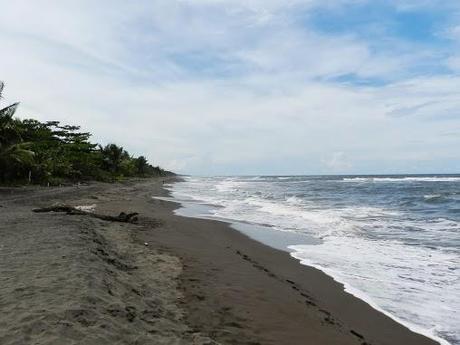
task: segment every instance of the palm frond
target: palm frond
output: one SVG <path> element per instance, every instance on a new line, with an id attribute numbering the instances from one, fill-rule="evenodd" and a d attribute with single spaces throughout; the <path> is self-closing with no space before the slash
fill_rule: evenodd
<path id="1" fill-rule="evenodd" d="M 0 160 L 15 162 L 24 165 L 28 165 L 33 164 L 34 160 L 35 152 L 28 149 L 31 143 L 21 143 L 19 144 L 11 145 L 4 150 L 0 151 Z"/>
<path id="2" fill-rule="evenodd" d="M 7 119 L 11 119 L 15 112 L 19 104 L 20 103 L 15 103 L 11 105 L 4 108 L 0 110 L 0 117 L 3 117 Z"/>

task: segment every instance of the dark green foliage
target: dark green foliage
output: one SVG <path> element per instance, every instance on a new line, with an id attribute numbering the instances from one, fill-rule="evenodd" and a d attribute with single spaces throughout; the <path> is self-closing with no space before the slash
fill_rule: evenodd
<path id="1" fill-rule="evenodd" d="M 143 156 L 141 156 L 136 159 L 135 158 L 135 163 L 136 173 L 142 176 L 146 175 L 150 166 L 148 163 L 147 159 Z"/>
<path id="2" fill-rule="evenodd" d="M 43 123 L 32 119 L 21 120 L 13 118 L 18 103 L 0 109 L 0 183 L 5 183 L 26 181 L 36 183 L 60 183 L 67 180 L 73 181 L 82 180 L 101 180 L 110 181 L 124 177 L 136 177 L 164 176 L 172 173 L 150 165 L 144 155 L 136 158 L 115 144 L 109 144 L 105 146 L 94 144 L 89 141 L 91 134 L 86 132 L 80 132 L 80 126 L 61 125 L 58 121 L 51 121 Z M 0 82 L 0 99 L 4 84 Z"/>

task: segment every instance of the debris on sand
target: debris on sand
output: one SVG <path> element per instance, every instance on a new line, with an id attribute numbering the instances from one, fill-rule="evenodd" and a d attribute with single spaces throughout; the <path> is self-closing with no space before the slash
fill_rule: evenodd
<path id="1" fill-rule="evenodd" d="M 77 207 L 66 205 L 56 205 L 54 206 L 34 209 L 33 212 L 39 213 L 52 212 L 61 212 L 65 213 L 69 215 L 85 215 L 107 221 L 119 222 L 130 223 L 137 223 L 138 219 L 138 212 L 129 213 L 121 212 L 118 216 L 114 216 L 104 215 L 80 209 Z"/>

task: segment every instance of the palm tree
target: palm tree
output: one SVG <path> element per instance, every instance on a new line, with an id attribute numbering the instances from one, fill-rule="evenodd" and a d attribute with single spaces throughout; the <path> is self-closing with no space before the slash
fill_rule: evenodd
<path id="1" fill-rule="evenodd" d="M 11 145 L 7 147 L 1 148 L 0 146 L 0 165 L 1 167 L 3 162 L 5 166 L 8 166 L 7 162 L 8 163 L 24 165 L 32 165 L 34 161 L 33 158 L 34 152 L 28 149 L 29 143 L 19 143 L 17 144 Z"/>
<path id="2" fill-rule="evenodd" d="M 139 157 L 135 159 L 135 164 L 137 172 L 138 175 L 144 176 L 147 172 L 149 165 L 147 159 L 143 156 L 139 156 Z"/>
<path id="3" fill-rule="evenodd" d="M 20 137 L 17 124 L 13 118 L 13 116 L 17 108 L 18 102 L 8 106 L 4 108 L 0 109 L 0 145 L 6 145 L 6 144 L 20 140 Z M 0 99 L 2 98 L 2 94 L 4 87 L 4 83 L 0 81 Z"/>
<path id="4" fill-rule="evenodd" d="M 18 103 L 15 103 L 11 105 L 0 110 L 0 115 L 4 115 L 12 117 L 18 105 Z M 4 87 L 4 83 L 0 81 L 0 100 L 2 97 L 2 95 Z"/>
<path id="5" fill-rule="evenodd" d="M 19 103 L 15 103 L 0 110 L 0 179 L 4 179 L 6 176 L 11 175 L 15 176 L 19 175 L 19 170 L 24 167 L 32 165 L 33 161 L 34 152 L 28 149 L 28 143 L 24 143 L 20 134 L 19 125 L 20 121 L 13 119 L 13 116 Z M 4 88 L 4 83 L 0 81 L 0 99 Z"/>
<path id="6" fill-rule="evenodd" d="M 99 148 L 103 158 L 103 163 L 106 169 L 111 172 L 114 173 L 118 172 L 122 161 L 125 157 L 126 153 L 123 148 L 114 144 L 109 144 L 104 147 L 99 146 Z"/>

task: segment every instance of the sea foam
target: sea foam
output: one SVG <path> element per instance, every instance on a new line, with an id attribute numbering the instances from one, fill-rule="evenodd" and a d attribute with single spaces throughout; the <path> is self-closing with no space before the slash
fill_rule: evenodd
<path id="1" fill-rule="evenodd" d="M 313 245 L 300 245 L 294 242 L 286 249 L 303 264 L 317 267 L 344 284 L 348 292 L 352 293 L 417 332 L 431 337 L 443 343 L 460 344 L 460 273 L 460 211 L 460 176 L 414 176 L 290 177 L 265 177 L 237 177 L 187 178 L 184 182 L 174 184 L 171 188 L 174 198 L 214 206 L 206 212 L 206 217 L 266 225 L 277 231 L 312 236 L 320 241 Z M 263 234 L 257 238 L 264 241 Z"/>

